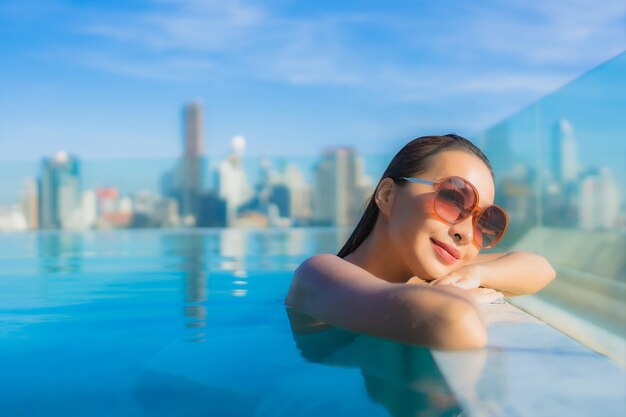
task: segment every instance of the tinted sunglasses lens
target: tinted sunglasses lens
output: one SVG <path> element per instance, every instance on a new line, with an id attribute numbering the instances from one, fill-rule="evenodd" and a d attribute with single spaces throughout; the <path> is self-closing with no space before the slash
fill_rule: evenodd
<path id="1" fill-rule="evenodd" d="M 467 182 L 460 178 L 452 177 L 441 183 L 439 189 L 435 202 L 435 210 L 438 216 L 447 221 L 453 223 L 461 221 L 469 216 L 476 204 L 476 194 L 471 186 Z"/>
<path id="2" fill-rule="evenodd" d="M 507 222 L 507 217 L 503 210 L 496 206 L 490 206 L 485 209 L 478 218 L 477 223 L 481 233 L 482 238 L 482 242 L 479 241 L 481 247 L 491 247 L 503 234 L 506 228 Z"/>

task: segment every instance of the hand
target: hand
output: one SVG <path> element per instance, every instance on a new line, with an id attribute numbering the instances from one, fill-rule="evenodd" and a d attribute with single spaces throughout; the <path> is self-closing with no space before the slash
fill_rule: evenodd
<path id="1" fill-rule="evenodd" d="M 436 279 L 430 282 L 429 285 L 453 285 L 468 290 L 474 289 L 481 286 L 480 267 L 477 265 L 468 265 L 457 270 L 441 278 Z"/>
<path id="2" fill-rule="evenodd" d="M 504 303 L 503 293 L 489 288 L 474 288 L 467 291 L 474 297 L 474 300 L 479 304 L 488 304 L 492 303 L 499 304 Z"/>
<path id="3" fill-rule="evenodd" d="M 411 278 L 405 283 L 410 284 L 418 284 L 423 285 L 428 284 L 428 282 L 419 278 L 416 276 L 415 276 Z"/>

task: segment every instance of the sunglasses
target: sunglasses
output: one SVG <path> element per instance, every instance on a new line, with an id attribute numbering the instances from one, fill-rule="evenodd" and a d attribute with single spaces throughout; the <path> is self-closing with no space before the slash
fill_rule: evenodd
<path id="1" fill-rule="evenodd" d="M 474 228 L 474 241 L 480 248 L 487 249 L 494 247 L 502 238 L 508 226 L 508 216 L 504 209 L 495 205 L 491 205 L 482 209 L 477 207 L 479 196 L 475 187 L 470 182 L 460 177 L 452 176 L 436 182 L 410 177 L 401 177 L 400 179 L 415 183 L 435 186 L 434 212 L 439 219 L 450 224 L 457 224 L 472 216 Z"/>

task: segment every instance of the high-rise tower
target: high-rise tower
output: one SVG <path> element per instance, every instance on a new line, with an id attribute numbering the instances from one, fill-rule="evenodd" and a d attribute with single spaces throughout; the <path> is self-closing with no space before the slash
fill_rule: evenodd
<path id="1" fill-rule="evenodd" d="M 591 170 L 583 175 L 580 185 L 579 206 L 579 225 L 582 229 L 591 230 L 614 230 L 618 224 L 620 200 L 620 189 L 608 167 L 602 167 L 602 168 Z"/>
<path id="2" fill-rule="evenodd" d="M 64 152 L 58 152 L 54 158 L 45 158 L 42 162 L 39 196 L 39 228 L 52 229 L 67 228 L 76 223 L 76 218 L 82 215 L 80 206 L 81 194 L 79 163 L 77 159 Z"/>
<path id="3" fill-rule="evenodd" d="M 20 197 L 21 208 L 26 218 L 27 224 L 30 229 L 37 229 L 39 226 L 39 206 L 38 199 L 39 199 L 37 183 L 36 179 L 28 178 L 23 184 Z"/>
<path id="4" fill-rule="evenodd" d="M 315 170 L 315 176 L 316 180 L 315 189 L 314 221 L 318 224 L 325 224 L 341 226 L 355 225 L 359 218 L 363 205 L 371 191 L 371 181 L 363 173 L 363 162 L 353 148 L 338 147 L 340 148 L 329 149 L 324 152 L 322 161 L 317 164 Z"/>
<path id="5" fill-rule="evenodd" d="M 566 119 L 560 119 L 554 127 L 552 140 L 553 146 L 553 173 L 557 181 L 563 184 L 576 181 L 579 171 L 577 156 L 577 145 L 574 136 L 574 130 L 570 122 Z"/>
<path id="6" fill-rule="evenodd" d="M 184 138 L 184 157 L 202 157 L 204 153 L 203 133 L 203 111 L 202 104 L 195 102 L 185 104 L 183 112 Z"/>
<path id="7" fill-rule="evenodd" d="M 253 190 L 248 181 L 244 167 L 243 155 L 246 145 L 246 140 L 241 136 L 235 136 L 232 140 L 232 153 L 226 160 L 222 161 L 218 169 L 216 179 L 219 198 L 223 199 L 226 204 L 226 222 L 227 226 L 232 226 L 236 224 L 237 212 L 241 205 L 250 200 L 253 196 Z"/>
<path id="8" fill-rule="evenodd" d="M 184 144 L 183 155 L 181 159 L 180 174 L 180 203 L 183 219 L 190 219 L 196 220 L 198 216 L 199 202 L 200 196 L 203 190 L 204 152 L 203 123 L 203 109 L 200 103 L 195 102 L 184 105 L 183 116 L 183 131 Z"/>

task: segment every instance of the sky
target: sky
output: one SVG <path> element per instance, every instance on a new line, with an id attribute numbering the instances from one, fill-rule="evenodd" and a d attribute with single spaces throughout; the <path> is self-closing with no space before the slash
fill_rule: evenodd
<path id="1" fill-rule="evenodd" d="M 327 146 L 348 145 L 368 153 L 392 153 L 410 139 L 425 134 L 457 133 L 472 137 L 626 50 L 626 1 L 564 0 L 533 2 L 519 0 L 435 1 L 244 1 L 182 0 L 124 1 L 0 0 L 0 161 L 37 160 L 63 149 L 82 158 L 176 158 L 182 151 L 181 107 L 190 100 L 204 103 L 207 156 L 221 157 L 227 153 L 232 136 L 246 137 L 248 156 L 314 155 Z"/>

